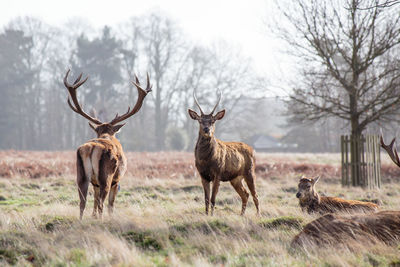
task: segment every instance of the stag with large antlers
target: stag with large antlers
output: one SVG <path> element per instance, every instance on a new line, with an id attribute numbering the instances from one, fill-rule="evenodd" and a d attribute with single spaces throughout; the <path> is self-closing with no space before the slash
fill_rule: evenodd
<path id="1" fill-rule="evenodd" d="M 255 187 L 255 157 L 253 149 L 249 146 L 241 142 L 224 142 L 214 137 L 215 121 L 223 119 L 226 110 L 222 110 L 213 115 L 221 99 L 221 91 L 217 102 L 210 114 L 204 114 L 194 92 L 194 100 L 202 115 L 198 115 L 195 111 L 188 109 L 189 114 L 192 119 L 198 121 L 200 126 L 198 138 L 195 150 L 195 165 L 201 177 L 205 198 L 205 211 L 207 215 L 209 211 L 210 193 L 210 184 L 212 181 L 211 208 L 211 215 L 213 215 L 215 204 L 216 196 L 221 182 L 229 181 L 241 198 L 242 204 L 241 215 L 244 215 L 248 200 L 249 194 L 244 186 L 243 181 L 245 181 L 252 195 L 254 203 L 259 215 L 259 202 Z"/>
<path id="2" fill-rule="evenodd" d="M 104 123 L 84 112 L 77 99 L 76 90 L 87 81 L 88 77 L 81 81 L 82 72 L 72 85 L 67 81 L 70 70 L 68 70 L 64 78 L 64 84 L 67 89 L 72 100 L 68 97 L 68 104 L 72 110 L 89 120 L 89 125 L 97 133 L 97 138 L 90 140 L 79 147 L 77 151 L 77 182 L 80 201 L 80 219 L 82 219 L 83 214 L 86 204 L 89 181 L 94 186 L 94 203 L 93 216 L 97 218 L 97 211 L 101 219 L 103 211 L 103 204 L 108 194 L 108 211 L 112 215 L 115 197 L 118 191 L 118 183 L 125 173 L 127 168 L 127 162 L 121 145 L 115 135 L 124 124 L 117 124 L 132 116 L 139 111 L 146 96 L 151 90 L 152 87 L 149 80 L 149 76 L 147 73 L 147 84 L 145 89 L 142 88 L 136 75 L 135 82 L 131 82 L 136 86 L 138 93 L 138 98 L 134 107 L 122 115 L 116 114 L 115 118 L 109 122 Z"/>
<path id="3" fill-rule="evenodd" d="M 400 159 L 396 148 L 394 145 L 396 140 L 397 139 L 393 138 L 389 145 L 386 145 L 384 141 L 382 131 L 381 133 L 380 140 L 381 146 L 388 154 L 389 156 L 395 164 L 399 167 L 400 167 Z"/>

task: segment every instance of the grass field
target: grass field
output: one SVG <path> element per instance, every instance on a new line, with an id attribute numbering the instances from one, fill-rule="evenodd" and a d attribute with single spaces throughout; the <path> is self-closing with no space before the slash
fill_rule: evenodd
<path id="1" fill-rule="evenodd" d="M 203 194 L 200 180 L 193 167 L 192 153 L 128 153 L 130 168 L 121 183 L 121 189 L 116 199 L 116 211 L 111 219 L 106 212 L 103 221 L 91 218 L 93 199 L 91 191 L 83 220 L 79 221 L 78 197 L 74 174 L 74 152 L 44 153 L 36 152 L 2 151 L 0 187 L 0 265 L 73 266 L 248 266 L 400 266 L 400 247 L 390 247 L 382 245 L 369 246 L 353 250 L 334 249 L 291 250 L 290 245 L 291 239 L 300 231 L 303 225 L 318 217 L 302 213 L 295 197 L 298 177 L 301 173 L 322 175 L 318 188 L 320 193 L 352 199 L 379 199 L 384 210 L 400 208 L 400 185 L 395 168 L 391 168 L 387 160 L 382 171 L 386 177 L 382 189 L 375 191 L 363 190 L 359 188 L 341 188 L 340 183 L 339 155 L 311 155 L 299 154 L 290 156 L 265 154 L 258 155 L 257 188 L 260 199 L 261 217 L 255 217 L 255 207 L 250 199 L 245 217 L 239 216 L 241 204 L 239 197 L 228 183 L 223 183 L 217 198 L 217 208 L 214 216 L 205 216 Z M 34 169 L 33 164 L 40 164 L 40 168 Z"/>

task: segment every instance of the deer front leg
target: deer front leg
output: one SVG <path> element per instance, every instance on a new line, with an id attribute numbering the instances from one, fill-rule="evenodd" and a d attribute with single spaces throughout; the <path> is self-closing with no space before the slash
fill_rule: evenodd
<path id="1" fill-rule="evenodd" d="M 209 209 L 210 193 L 210 181 L 206 180 L 207 179 L 202 179 L 202 183 L 204 191 L 205 203 L 205 209 L 206 215 L 208 215 Z"/>
<path id="2" fill-rule="evenodd" d="M 212 190 L 211 203 L 211 216 L 213 216 L 215 205 L 216 195 L 217 195 L 220 184 L 220 181 L 217 177 L 215 180 L 214 178 Z"/>

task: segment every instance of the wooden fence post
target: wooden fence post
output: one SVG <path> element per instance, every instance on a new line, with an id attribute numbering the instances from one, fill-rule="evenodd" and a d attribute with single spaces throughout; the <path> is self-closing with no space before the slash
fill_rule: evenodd
<path id="1" fill-rule="evenodd" d="M 341 148 L 342 180 L 342 186 L 360 186 L 366 188 L 378 188 L 381 186 L 380 163 L 380 151 L 379 136 L 373 135 L 363 135 L 359 136 L 341 136 Z"/>

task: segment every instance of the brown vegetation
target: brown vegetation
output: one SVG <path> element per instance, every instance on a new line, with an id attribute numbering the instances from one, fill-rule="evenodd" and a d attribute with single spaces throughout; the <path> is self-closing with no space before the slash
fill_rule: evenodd
<path id="1" fill-rule="evenodd" d="M 75 162 L 75 152 L 71 151 L 28 151 L 4 150 L 0 152 L 0 177 L 11 178 L 17 177 L 28 178 L 38 178 L 65 175 L 75 175 L 76 171 Z M 178 177 L 191 178 L 198 175 L 194 165 L 194 157 L 193 152 L 125 152 L 128 162 L 128 167 L 126 175 L 131 177 L 150 178 L 169 178 Z M 284 157 L 280 154 L 262 154 L 256 153 L 257 162 L 256 165 L 256 173 L 258 178 L 277 179 L 283 175 L 295 175 L 299 173 L 309 176 L 315 175 L 317 173 L 324 173 L 324 181 L 330 183 L 337 178 L 341 176 L 341 169 L 339 164 L 335 163 L 315 163 L 309 160 L 305 162 L 294 157 Z M 400 168 L 388 162 L 384 161 L 381 166 L 381 172 L 385 183 L 400 181 Z"/>

